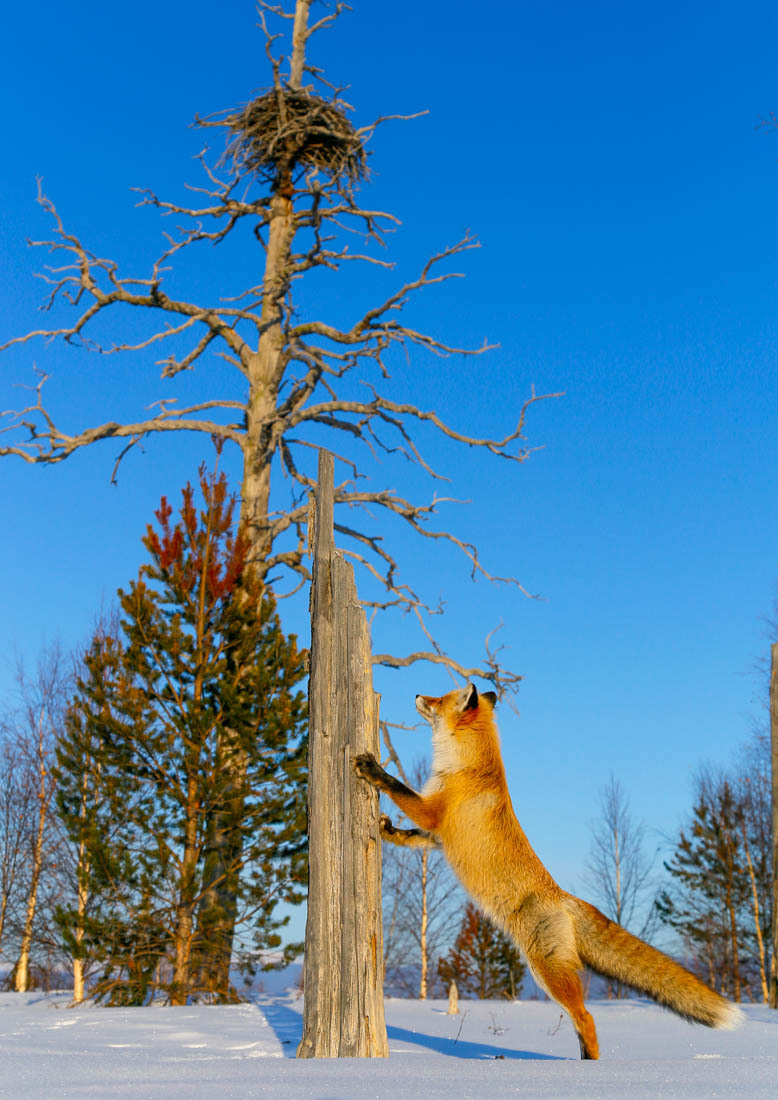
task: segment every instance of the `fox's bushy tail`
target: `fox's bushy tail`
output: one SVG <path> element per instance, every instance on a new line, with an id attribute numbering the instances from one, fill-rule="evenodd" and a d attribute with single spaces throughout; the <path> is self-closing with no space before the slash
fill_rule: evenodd
<path id="1" fill-rule="evenodd" d="M 742 1022 L 743 1014 L 739 1008 L 712 990 L 692 973 L 665 954 L 642 941 L 608 918 L 589 903 L 571 896 L 569 900 L 577 949 L 582 961 L 595 973 L 618 981 L 638 992 L 647 995 L 661 1005 L 689 1021 L 716 1028 L 735 1028 Z"/>

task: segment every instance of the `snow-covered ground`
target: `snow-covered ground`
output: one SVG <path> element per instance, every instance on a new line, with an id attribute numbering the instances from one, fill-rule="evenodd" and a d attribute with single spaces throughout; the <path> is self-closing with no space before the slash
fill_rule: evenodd
<path id="1" fill-rule="evenodd" d="M 445 1002 L 386 1000 L 386 1014 L 391 1055 L 388 1060 L 294 1061 L 294 1054 L 301 1030 L 302 999 L 296 994 L 260 995 L 255 1003 L 221 1007 L 68 1008 L 68 994 L 0 994 L 0 1096 L 23 1100 L 59 1098 L 165 1098 L 169 1100 L 243 1100 L 253 1097 L 283 1097 L 292 1100 L 329 1100 L 375 1098 L 398 1100 L 498 1100 L 503 1097 L 651 1100 L 726 1097 L 778 1097 L 778 1013 L 759 1006 L 746 1006 L 746 1023 L 736 1032 L 717 1032 L 687 1024 L 644 1001 L 591 1002 L 602 1046 L 599 1063 L 580 1062 L 572 1027 L 550 1002 L 460 1002 L 460 1016 L 448 1017 Z"/>

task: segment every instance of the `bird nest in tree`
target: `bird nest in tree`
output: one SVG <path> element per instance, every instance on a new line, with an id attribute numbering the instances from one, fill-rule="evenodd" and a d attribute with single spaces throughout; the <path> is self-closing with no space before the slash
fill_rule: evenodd
<path id="1" fill-rule="evenodd" d="M 252 172 L 262 179 L 276 183 L 288 179 L 298 166 L 317 168 L 333 179 L 345 176 L 352 182 L 364 177 L 366 170 L 365 150 L 358 134 L 339 106 L 301 90 L 275 88 L 250 102 L 241 112 L 230 117 L 227 122 L 234 136 L 228 147 L 228 152 L 240 172 Z"/>

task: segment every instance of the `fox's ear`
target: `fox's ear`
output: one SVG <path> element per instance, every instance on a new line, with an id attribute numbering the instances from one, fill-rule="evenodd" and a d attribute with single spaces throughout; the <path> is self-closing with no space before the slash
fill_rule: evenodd
<path id="1" fill-rule="evenodd" d="M 496 693 L 492 691 L 482 692 L 479 699 L 485 700 L 489 703 L 493 710 L 496 705 L 497 701 L 497 697 Z"/>
<path id="2" fill-rule="evenodd" d="M 477 708 L 478 704 L 478 692 L 474 685 L 468 684 L 464 690 L 460 693 L 460 708 L 462 712 Z"/>

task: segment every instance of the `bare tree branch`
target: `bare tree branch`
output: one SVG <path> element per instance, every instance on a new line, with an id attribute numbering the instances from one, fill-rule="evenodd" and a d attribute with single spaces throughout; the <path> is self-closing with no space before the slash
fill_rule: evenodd
<path id="1" fill-rule="evenodd" d="M 487 662 L 483 667 L 465 667 L 439 651 L 420 651 L 401 658 L 388 654 L 377 654 L 373 656 L 373 664 L 393 668 L 403 668 L 420 661 L 442 665 L 455 672 L 466 681 L 476 678 L 492 681 L 499 696 L 515 691 L 523 677 L 504 669 L 496 659 L 496 653 L 489 648 L 490 634 L 486 641 Z"/>
<path id="2" fill-rule="evenodd" d="M 434 433 L 438 441 L 522 464 L 533 451 L 523 435 L 529 407 L 549 396 L 533 392 L 513 414 L 508 432 L 471 434 L 412 400 L 399 401 L 382 390 L 399 348 L 413 365 L 419 356 L 481 355 L 495 345 L 464 348 L 404 321 L 403 312 L 419 294 L 463 276 L 450 265 L 480 244 L 470 231 L 423 262 L 419 271 L 343 326 L 299 313 L 295 292 L 300 278 L 321 267 L 337 272 L 345 264 L 392 268 L 384 253 L 387 232 L 399 224 L 396 216 L 360 203 L 356 188 L 367 175 L 364 146 L 382 122 L 411 116 L 388 115 L 356 128 L 348 121 L 349 105 L 305 55 L 312 37 L 331 26 L 347 5 L 339 3 L 308 27 L 308 0 L 296 0 L 294 11 L 260 0 L 258 16 L 270 73 L 269 89 L 243 107 L 195 121 L 226 136 L 226 152 L 214 165 L 205 149 L 198 156 L 205 178 L 190 206 L 165 200 L 150 189 L 138 190 L 138 206 L 158 211 L 168 226 L 160 252 L 142 274 L 125 274 L 116 261 L 99 257 L 69 228 L 38 182 L 38 202 L 54 227 L 49 239 L 30 242 L 52 257 L 41 276 L 49 290 L 43 308 L 53 323 L 7 340 L 3 347 L 58 340 L 103 355 L 144 358 L 161 351 L 156 363 L 167 395 L 183 372 L 194 372 L 207 385 L 218 357 L 235 367 L 238 391 L 200 392 L 196 401 L 178 409 L 175 396 L 149 395 L 150 415 L 64 429 L 44 403 L 42 390 L 48 374 L 39 370 L 33 399 L 20 410 L 3 412 L 1 456 L 14 456 L 28 463 L 57 463 L 100 440 L 122 440 L 112 477 L 125 456 L 152 433 L 189 431 L 236 444 L 243 458 L 242 519 L 251 534 L 254 561 L 266 578 L 287 576 L 294 591 L 310 577 L 305 559 L 307 498 L 313 485 L 313 458 L 325 439 L 339 440 L 351 479 L 336 489 L 337 513 L 350 512 L 337 526 L 347 552 L 378 584 L 382 592 L 364 601 L 370 609 L 411 611 L 429 644 L 403 657 L 380 654 L 375 661 L 396 669 L 424 659 L 445 666 L 455 675 L 490 679 L 500 692 L 514 690 L 521 677 L 504 669 L 497 650 L 478 667 L 450 658 L 435 642 L 426 619 L 439 612 L 403 579 L 400 561 L 385 538 L 380 517 L 399 519 L 422 538 L 451 546 L 467 560 L 471 576 L 506 583 L 528 594 L 516 577 L 498 577 L 483 566 L 476 546 L 449 529 L 429 527 L 430 517 L 455 498 L 436 496 L 418 504 L 393 490 L 360 488 L 364 467 L 357 451 L 364 447 L 364 457 L 399 456 L 433 479 L 446 479 L 423 455 L 418 430 Z M 241 227 L 250 228 L 265 254 L 262 278 L 241 289 L 230 285 L 215 302 L 195 301 L 175 292 L 175 265 L 193 246 L 219 246 Z M 149 326 L 139 333 L 131 317 L 139 313 Z M 285 504 L 275 501 L 285 483 L 289 496 Z M 355 384 L 363 385 L 367 399 L 355 399 Z M 120 333 L 126 321 L 132 337 Z M 355 508 L 364 521 L 352 522 Z"/>

